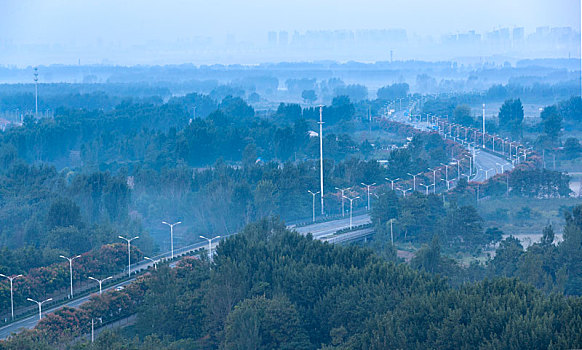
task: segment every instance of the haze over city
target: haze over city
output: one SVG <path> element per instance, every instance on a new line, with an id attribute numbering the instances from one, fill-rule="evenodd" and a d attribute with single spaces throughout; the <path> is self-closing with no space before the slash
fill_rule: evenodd
<path id="1" fill-rule="evenodd" d="M 20 66 L 40 64 L 90 64 L 103 63 L 127 65 L 183 63 L 206 64 L 250 64 L 284 61 L 336 60 L 342 61 L 357 60 L 371 62 L 391 59 L 402 60 L 458 59 L 472 57 L 499 55 L 511 58 L 523 58 L 527 55 L 538 57 L 580 57 L 580 2 L 575 0 L 543 1 L 462 1 L 458 0 L 439 2 L 417 0 L 384 2 L 378 1 L 266 1 L 144 1 L 16 1 L 2 0 L 0 4 L 0 63 Z M 275 42 L 272 33 L 278 34 Z"/>

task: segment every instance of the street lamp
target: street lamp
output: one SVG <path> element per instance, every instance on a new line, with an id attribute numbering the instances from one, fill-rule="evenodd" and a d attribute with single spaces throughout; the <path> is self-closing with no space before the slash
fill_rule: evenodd
<path id="1" fill-rule="evenodd" d="M 454 161 L 451 165 L 455 165 L 456 163 L 458 170 L 458 177 L 460 180 L 460 172 L 461 174 L 460 165 L 460 160 L 458 159 L 454 159 L 455 163 Z"/>
<path id="2" fill-rule="evenodd" d="M 32 302 L 37 303 L 39 310 L 39 320 L 43 319 L 42 318 L 42 304 L 54 300 L 51 298 L 47 299 L 41 302 L 35 300 L 30 298 L 27 298 L 27 300 Z"/>
<path id="3" fill-rule="evenodd" d="M 448 166 L 450 165 L 441 163 L 441 165 L 445 166 L 445 178 L 444 180 L 448 182 Z"/>
<path id="4" fill-rule="evenodd" d="M 151 258 L 144 256 L 144 259 L 152 262 L 153 266 L 154 266 L 154 270 L 157 270 L 157 265 L 159 261 L 160 260 L 155 260 Z"/>
<path id="5" fill-rule="evenodd" d="M 98 279 L 90 276 L 88 278 L 97 282 L 98 282 L 99 286 L 99 295 L 103 294 L 102 293 L 102 283 L 107 280 L 112 279 L 112 276 L 106 278 L 101 280 Z"/>
<path id="6" fill-rule="evenodd" d="M 473 170 L 472 158 L 470 154 L 469 156 L 467 156 L 464 158 L 469 160 L 469 174 L 472 174 Z"/>
<path id="7" fill-rule="evenodd" d="M 446 181 L 447 185 L 447 190 L 450 190 L 450 185 L 453 181 L 454 183 L 454 179 L 450 180 L 442 179 Z"/>
<path id="8" fill-rule="evenodd" d="M 438 170 L 429 168 L 429 170 L 433 172 L 433 184 L 434 188 L 433 189 L 433 193 L 436 193 L 436 171 Z"/>
<path id="9" fill-rule="evenodd" d="M 500 167 L 501 169 L 501 173 L 503 174 L 505 172 L 504 169 L 505 164 L 501 164 L 496 162 L 496 165 Z"/>
<path id="10" fill-rule="evenodd" d="M 162 221 L 162 224 L 165 224 L 169 226 L 170 227 L 171 239 L 171 259 L 175 258 L 174 257 L 174 253 L 173 236 L 173 228 L 176 224 L 177 225 L 182 223 L 179 221 L 175 223 L 171 224 L 165 221 Z"/>
<path id="11" fill-rule="evenodd" d="M 73 281 L 72 262 L 73 260 L 81 257 L 81 255 L 78 255 L 71 258 L 65 257 L 64 255 L 60 255 L 60 259 L 61 258 L 68 260 L 70 268 L 70 294 L 72 300 L 73 296 Z"/>
<path id="12" fill-rule="evenodd" d="M 355 198 L 350 198 L 346 196 L 344 196 L 346 199 L 350 201 L 350 217 L 349 226 L 351 230 L 352 228 L 352 219 L 353 201 L 356 199 L 360 198 L 359 196 L 353 197 Z"/>
<path id="13" fill-rule="evenodd" d="M 370 209 L 370 187 L 376 185 L 376 183 L 368 184 L 366 184 L 362 182 L 361 184 L 367 188 L 367 211 L 371 210 Z"/>
<path id="14" fill-rule="evenodd" d="M 13 293 L 13 280 L 20 277 L 22 277 L 24 276 L 20 274 L 15 276 L 9 276 L 2 274 L 0 274 L 0 277 L 4 277 L 10 280 L 10 288 L 11 306 L 11 313 L 12 321 L 14 318 L 14 312 Z"/>
<path id="15" fill-rule="evenodd" d="M 427 185 L 420 183 L 422 184 L 418 184 L 420 185 L 424 187 L 425 187 L 426 191 L 426 195 L 428 196 L 429 192 L 429 188 L 433 185 Z"/>
<path id="16" fill-rule="evenodd" d="M 385 178 L 386 180 L 391 182 L 391 190 L 394 191 L 394 182 L 400 180 L 400 178 L 393 179 Z"/>
<path id="17" fill-rule="evenodd" d="M 416 191 L 416 177 L 422 174 L 423 173 L 419 173 L 415 175 L 410 173 L 406 173 L 409 175 L 413 177 L 413 191 Z"/>
<path id="18" fill-rule="evenodd" d="M 315 192 L 308 190 L 308 192 L 312 195 L 313 199 L 312 208 L 312 221 L 315 222 L 315 199 L 316 195 L 320 193 L 319 191 Z"/>
<path id="19" fill-rule="evenodd" d="M 38 67 L 34 67 L 34 71 L 33 76 L 34 74 L 35 90 L 35 118 L 38 118 Z"/>
<path id="20" fill-rule="evenodd" d="M 412 188 L 404 189 L 398 188 L 398 190 L 402 191 L 403 195 L 403 197 L 406 197 L 406 194 L 407 192 L 412 190 Z"/>
<path id="21" fill-rule="evenodd" d="M 200 238 L 202 238 L 208 241 L 209 245 L 209 258 L 211 262 L 212 260 L 212 242 L 215 238 L 216 239 L 220 238 L 220 235 L 209 239 L 210 238 L 203 237 L 205 236 L 200 235 Z"/>
<path id="22" fill-rule="evenodd" d="M 485 125 L 485 105 L 483 102 L 482 108 L 483 106 L 482 115 L 482 129 L 483 127 L 482 134 L 482 148 L 485 149 L 485 132 L 486 134 Z"/>
<path id="23" fill-rule="evenodd" d="M 323 132 L 322 127 L 324 123 L 322 119 L 322 116 L 323 106 L 320 106 L 319 111 L 319 115 L 320 119 L 318 123 L 319 124 L 319 128 L 320 150 L 320 191 L 319 191 L 321 195 L 321 214 L 323 217 L 324 213 L 324 180 L 323 173 L 324 175 L 323 166 L 323 138 L 322 136 Z"/>
<path id="24" fill-rule="evenodd" d="M 139 238 L 139 236 L 136 236 L 130 239 L 124 237 L 119 235 L 118 237 L 126 241 L 128 245 L 128 276 L 131 277 L 131 248 L 130 250 L 131 245 L 131 241 L 132 241 Z"/>
<path id="25" fill-rule="evenodd" d="M 335 189 L 341 191 L 341 203 L 342 217 L 346 216 L 345 215 L 344 204 L 344 195 L 345 191 L 351 190 L 350 189 L 350 187 L 342 189 L 342 188 L 335 187 Z"/>
<path id="26" fill-rule="evenodd" d="M 490 169 L 484 169 L 485 173 L 486 180 L 488 180 L 489 177 L 488 174 L 490 171 L 494 171 L 496 170 L 492 168 Z"/>

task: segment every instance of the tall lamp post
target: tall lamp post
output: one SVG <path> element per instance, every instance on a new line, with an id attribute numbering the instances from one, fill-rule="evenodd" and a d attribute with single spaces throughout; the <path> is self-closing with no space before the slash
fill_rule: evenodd
<path id="1" fill-rule="evenodd" d="M 454 162 L 450 165 L 457 165 L 458 173 L 458 174 L 457 178 L 460 179 L 461 170 L 460 167 L 461 166 L 460 161 L 459 159 L 454 159 Z"/>
<path id="2" fill-rule="evenodd" d="M 319 191 L 315 192 L 308 190 L 308 191 L 312 196 L 313 197 L 312 204 L 312 221 L 315 222 L 315 199 L 316 195 L 320 193 Z"/>
<path id="3" fill-rule="evenodd" d="M 132 241 L 139 238 L 139 236 L 135 236 L 135 237 L 129 239 L 119 235 L 118 237 L 126 241 L 128 245 L 128 276 L 131 277 L 131 241 Z"/>
<path id="4" fill-rule="evenodd" d="M 376 183 L 369 184 L 361 183 L 361 184 L 367 188 L 367 211 L 371 210 L 370 209 L 370 187 L 376 185 Z"/>
<path id="5" fill-rule="evenodd" d="M 345 191 L 346 191 L 350 190 L 350 187 L 346 188 L 341 188 L 335 187 L 335 189 L 341 191 L 341 203 L 342 217 L 346 216 L 345 215 L 344 204 L 344 197 Z"/>
<path id="6" fill-rule="evenodd" d="M 210 238 L 203 237 L 205 236 L 200 235 L 200 238 L 202 238 L 208 241 L 209 247 L 209 258 L 211 262 L 212 260 L 212 242 L 215 238 L 216 239 L 220 238 L 220 235 L 209 239 Z"/>
<path id="7" fill-rule="evenodd" d="M 350 201 L 350 217 L 349 226 L 351 230 L 353 226 L 352 223 L 352 219 L 353 205 L 353 201 L 356 199 L 360 198 L 359 196 L 353 197 L 355 198 L 349 198 L 351 197 L 344 196 L 346 199 Z"/>
<path id="8" fill-rule="evenodd" d="M 448 181 L 448 166 L 450 165 L 441 163 L 441 165 L 445 166 L 445 181 L 449 182 Z"/>
<path id="9" fill-rule="evenodd" d="M 176 225 L 181 224 L 181 221 L 179 221 L 175 223 L 172 224 L 165 221 L 162 221 L 162 224 L 168 225 L 170 227 L 171 239 L 171 259 L 175 258 L 174 257 L 174 252 L 173 235 L 173 227 Z"/>
<path id="10" fill-rule="evenodd" d="M 102 293 L 102 283 L 110 279 L 112 279 L 112 276 L 106 278 L 101 280 L 98 279 L 90 276 L 88 278 L 97 282 L 98 282 L 99 286 L 99 295 L 103 294 Z"/>
<path id="11" fill-rule="evenodd" d="M 33 302 L 37 304 L 39 309 L 39 320 L 43 319 L 42 318 L 42 304 L 53 300 L 54 299 L 50 298 L 40 302 L 30 298 L 27 298 L 27 300 Z"/>
<path id="12" fill-rule="evenodd" d="M 0 277 L 4 277 L 10 280 L 10 288 L 11 306 L 11 315 L 12 321 L 14 318 L 14 312 L 13 293 L 13 280 L 20 277 L 22 277 L 24 276 L 20 274 L 15 276 L 9 276 L 2 274 L 0 274 Z"/>
<path id="13" fill-rule="evenodd" d="M 324 122 L 322 120 L 322 114 L 323 106 L 320 106 L 319 111 L 320 120 L 318 121 L 319 127 L 320 149 L 320 183 L 321 205 L 321 214 L 323 217 L 324 213 L 324 189 L 323 168 L 323 148 L 322 127 Z"/>
<path id="14" fill-rule="evenodd" d="M 70 269 L 70 291 L 71 299 L 72 299 L 74 295 L 73 292 L 73 279 L 72 264 L 73 260 L 74 260 L 81 257 L 81 255 L 79 255 L 69 258 L 63 255 L 60 255 L 60 259 L 61 258 L 68 260 Z"/>
<path id="15" fill-rule="evenodd" d="M 34 67 L 34 73 L 35 91 L 35 118 L 38 118 L 38 67 Z"/>
<path id="16" fill-rule="evenodd" d="M 429 168 L 429 170 L 433 172 L 433 184 L 434 188 L 433 189 L 433 193 L 436 193 L 436 171 L 438 170 Z"/>
<path id="17" fill-rule="evenodd" d="M 422 175 L 422 173 L 414 174 L 409 173 L 407 174 L 413 177 L 413 191 L 416 191 L 416 177 L 420 175 Z"/>
<path id="18" fill-rule="evenodd" d="M 482 148 L 485 149 L 485 105 L 483 102 L 482 107 L 482 143 Z"/>

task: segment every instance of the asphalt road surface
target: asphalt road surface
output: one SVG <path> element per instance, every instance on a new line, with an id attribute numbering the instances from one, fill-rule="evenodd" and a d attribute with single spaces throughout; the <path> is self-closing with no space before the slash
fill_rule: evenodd
<path id="1" fill-rule="evenodd" d="M 319 223 L 297 228 L 293 229 L 304 236 L 310 232 L 315 239 L 321 239 L 328 236 L 332 235 L 339 230 L 349 228 L 349 217 L 346 216 L 346 218 L 337 220 Z M 352 221 L 352 226 L 357 226 L 367 224 L 371 222 L 368 214 L 362 214 L 364 215 L 353 216 Z"/>
<path id="2" fill-rule="evenodd" d="M 482 150 L 476 154 L 475 159 L 476 175 L 470 180 L 477 182 L 483 182 L 489 178 L 497 174 L 501 173 L 503 167 L 503 172 L 509 171 L 513 169 L 513 165 L 505 159 Z"/>

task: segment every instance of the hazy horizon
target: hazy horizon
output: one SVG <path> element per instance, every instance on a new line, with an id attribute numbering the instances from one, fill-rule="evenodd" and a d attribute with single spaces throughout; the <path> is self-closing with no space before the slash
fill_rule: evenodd
<path id="1" fill-rule="evenodd" d="M 540 27 L 570 27 L 578 40 L 574 46 L 571 39 L 557 50 L 553 47 L 532 53 L 532 57 L 580 57 L 580 2 L 572 0 L 544 1 L 510 1 L 494 0 L 430 2 L 425 0 L 399 1 L 388 3 L 366 0 L 358 2 L 325 0 L 314 3 L 304 0 L 289 2 L 256 1 L 246 2 L 226 0 L 209 3 L 194 3 L 178 0 L 160 3 L 152 1 L 129 1 L 121 3 L 110 0 L 91 2 L 64 0 L 45 2 L 36 0 L 24 1 L 2 0 L 0 7 L 0 64 L 21 66 L 45 64 L 108 63 L 123 65 L 189 63 L 201 64 L 224 63 L 254 64 L 263 62 L 331 59 L 338 60 L 380 61 L 389 59 L 389 51 L 393 50 L 396 59 L 443 59 L 462 56 L 527 55 L 529 51 L 499 42 L 491 32 L 523 28 L 524 41 Z M 319 47 L 331 42 L 328 37 L 304 38 L 299 44 L 296 38 L 308 32 L 332 31 L 346 31 L 348 36 L 372 30 L 370 37 L 387 30 L 405 31 L 406 43 L 390 37 L 375 39 L 359 45 L 357 50 L 350 50 L 352 42 L 343 41 L 341 32 L 332 40 L 339 40 L 332 49 Z M 480 39 L 472 45 L 460 45 L 443 50 L 447 36 L 463 35 L 473 30 Z M 287 32 L 290 48 L 272 47 L 268 37 L 270 32 L 278 33 Z M 478 47 L 487 39 L 487 48 Z"/>

